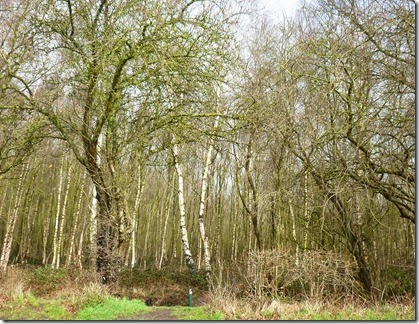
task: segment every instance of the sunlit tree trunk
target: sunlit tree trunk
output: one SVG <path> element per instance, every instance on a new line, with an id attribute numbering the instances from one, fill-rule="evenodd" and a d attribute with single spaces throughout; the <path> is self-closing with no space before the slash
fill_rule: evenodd
<path id="1" fill-rule="evenodd" d="M 137 189 L 136 196 L 134 204 L 134 208 L 132 216 L 131 229 L 131 238 L 130 242 L 131 248 L 131 262 L 130 264 L 131 268 L 134 268 L 136 261 L 137 256 L 136 253 L 136 244 L 137 226 L 137 222 L 139 211 L 139 205 L 142 193 L 143 187 L 142 179 L 142 174 L 141 165 L 139 164 L 137 169 L 138 173 L 137 178 Z"/>
<path id="2" fill-rule="evenodd" d="M 63 180 L 64 158 L 64 154 L 61 163 L 59 175 L 59 182 L 58 189 L 57 204 L 55 222 L 54 226 L 53 245 L 53 254 L 52 267 L 55 268 L 57 263 L 57 259 L 59 246 L 58 244 L 59 224 L 61 208 L 61 202 L 62 186 Z"/>
<path id="3" fill-rule="evenodd" d="M 186 226 L 185 211 L 184 190 L 182 169 L 179 163 L 178 158 L 178 148 L 176 144 L 174 144 L 172 150 L 175 166 L 178 176 L 178 196 L 179 202 L 180 222 L 181 236 L 185 258 L 186 263 L 191 273 L 196 273 L 196 268 L 195 263 L 192 256 L 189 245 L 187 229 Z"/>
<path id="4" fill-rule="evenodd" d="M 61 257 L 61 252 L 63 248 L 63 237 L 65 221 L 66 212 L 67 208 L 67 204 L 70 186 L 71 177 L 72 173 L 72 165 L 70 164 L 67 175 L 67 183 L 66 188 L 64 194 L 63 208 L 62 208 L 60 224 L 58 242 L 58 244 L 56 262 L 55 268 L 57 269 L 60 267 Z"/>
<path id="5" fill-rule="evenodd" d="M 97 263 L 97 224 L 98 208 L 98 204 L 96 184 L 92 182 L 91 189 L 92 194 L 91 198 L 91 202 L 90 225 L 89 223 L 90 230 L 89 234 L 90 250 L 90 264 L 92 268 L 95 268 Z M 101 158 L 100 154 L 101 146 L 102 148 L 104 138 L 102 133 L 100 133 L 98 139 L 98 147 L 96 157 L 95 156 L 96 162 L 99 167 L 101 163 Z"/>
<path id="6" fill-rule="evenodd" d="M 210 254 L 208 239 L 205 232 L 204 217 L 205 206 L 207 193 L 208 181 L 209 168 L 211 161 L 213 146 L 213 142 L 211 138 L 206 156 L 206 160 L 202 177 L 202 183 L 200 201 L 198 217 L 199 227 L 204 250 L 204 255 L 205 269 L 206 279 L 210 280 L 211 273 Z M 214 130 L 216 130 L 218 126 L 218 116 L 217 116 L 214 123 Z M 199 247 L 199 256 L 201 250 Z"/>
<path id="7" fill-rule="evenodd" d="M 86 226 L 89 221 L 90 220 L 86 217 L 83 217 L 83 222 L 81 231 L 80 236 L 77 253 L 76 262 L 76 264 L 81 270 L 83 266 L 82 264 L 83 248 L 84 237 L 86 229 Z"/>

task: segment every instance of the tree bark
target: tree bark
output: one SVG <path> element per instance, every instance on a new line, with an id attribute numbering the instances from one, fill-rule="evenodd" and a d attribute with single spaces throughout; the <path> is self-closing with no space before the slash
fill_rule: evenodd
<path id="1" fill-rule="evenodd" d="M 13 240 L 13 236 L 14 230 L 18 216 L 19 209 L 21 200 L 22 194 L 23 181 L 26 176 L 28 169 L 27 163 L 23 168 L 23 169 L 20 175 L 18 186 L 12 211 L 10 216 L 7 222 L 5 236 L 4 238 L 2 252 L 0 258 L 0 267 L 4 272 L 6 269 L 8 264 L 12 246 Z"/>
<path id="2" fill-rule="evenodd" d="M 138 173 L 137 178 L 137 189 L 136 196 L 134 204 L 134 209 L 132 217 L 131 228 L 131 243 L 130 241 L 131 247 L 131 262 L 130 264 L 131 268 L 134 268 L 136 260 L 136 244 L 137 226 L 137 222 L 139 211 L 139 203 L 141 198 L 143 186 L 143 184 L 141 180 L 142 174 L 141 170 L 141 166 L 140 163 L 137 169 Z"/>
<path id="3" fill-rule="evenodd" d="M 174 144 L 172 149 L 172 153 L 174 158 L 175 167 L 178 175 L 178 196 L 179 202 L 180 222 L 181 236 L 186 263 L 189 269 L 192 274 L 196 273 L 196 267 L 190 250 L 187 230 L 186 226 L 185 209 L 184 194 L 183 175 L 181 167 L 178 160 L 178 148 L 176 144 Z M 173 137 L 174 142 L 175 137 Z"/>
<path id="4" fill-rule="evenodd" d="M 204 250 L 205 273 L 207 281 L 210 281 L 211 273 L 210 253 L 209 246 L 208 238 L 205 232 L 204 215 L 207 189 L 208 185 L 208 181 L 209 167 L 210 166 L 213 147 L 213 140 L 211 139 L 206 156 L 206 160 L 202 177 L 202 183 L 200 200 L 198 218 L 199 228 Z M 216 130 L 218 126 L 218 116 L 217 116 L 214 123 L 214 130 Z"/>
<path id="5" fill-rule="evenodd" d="M 55 268 L 57 263 L 57 258 L 59 246 L 58 245 L 59 222 L 61 213 L 61 201 L 62 187 L 63 179 L 64 159 L 64 155 L 63 155 L 60 168 L 59 177 L 58 193 L 57 200 L 57 204 L 55 222 L 54 226 L 53 245 L 53 254 L 52 267 Z"/>
<path id="6" fill-rule="evenodd" d="M 66 188 L 64 193 L 64 197 L 63 206 L 61 214 L 60 227 L 59 231 L 58 244 L 56 262 L 55 268 L 57 269 L 60 267 L 61 257 L 61 252 L 63 248 L 63 238 L 64 228 L 66 217 L 67 204 L 70 186 L 71 177 L 72 171 L 72 166 L 71 163 L 68 170 L 67 179 L 67 183 Z"/>
<path id="7" fill-rule="evenodd" d="M 81 204 L 84 190 L 84 186 L 86 175 L 86 173 L 84 173 L 83 177 L 80 184 L 80 191 L 76 207 L 75 216 L 75 217 L 73 221 L 73 226 L 71 234 L 69 251 L 66 257 L 66 261 L 65 265 L 68 267 L 71 263 L 72 257 L 75 261 L 74 255 L 75 247 L 75 237 L 77 229 L 80 214 L 81 210 Z"/>

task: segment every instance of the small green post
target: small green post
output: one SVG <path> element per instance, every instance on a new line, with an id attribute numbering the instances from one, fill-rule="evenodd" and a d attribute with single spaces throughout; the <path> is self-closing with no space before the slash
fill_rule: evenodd
<path id="1" fill-rule="evenodd" d="M 188 301 L 189 307 L 192 307 L 192 290 L 193 289 L 189 288 Z"/>

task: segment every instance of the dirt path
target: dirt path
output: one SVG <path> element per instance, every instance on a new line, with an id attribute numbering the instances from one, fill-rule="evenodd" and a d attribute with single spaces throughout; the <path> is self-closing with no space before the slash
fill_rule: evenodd
<path id="1" fill-rule="evenodd" d="M 119 318 L 119 320 L 179 320 L 178 318 L 173 315 L 172 316 L 172 311 L 168 309 L 155 309 L 148 313 L 136 314 L 135 314 L 128 316 L 130 317 Z"/>

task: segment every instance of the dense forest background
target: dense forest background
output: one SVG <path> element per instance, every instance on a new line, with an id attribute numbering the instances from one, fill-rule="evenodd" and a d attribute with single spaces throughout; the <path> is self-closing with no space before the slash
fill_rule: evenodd
<path id="1" fill-rule="evenodd" d="M 193 274 L 202 273 L 212 287 L 234 285 L 254 296 L 334 293 L 347 295 L 390 296 L 415 292 L 415 2 L 408 0 L 315 0 L 302 3 L 294 17 L 285 17 L 279 22 L 268 19 L 251 1 L 161 0 L 75 1 L 3 0 L 0 5 L 0 222 L 1 269 L 23 264 L 94 271 L 105 285 L 117 281 L 124 270 L 187 269 Z"/>

